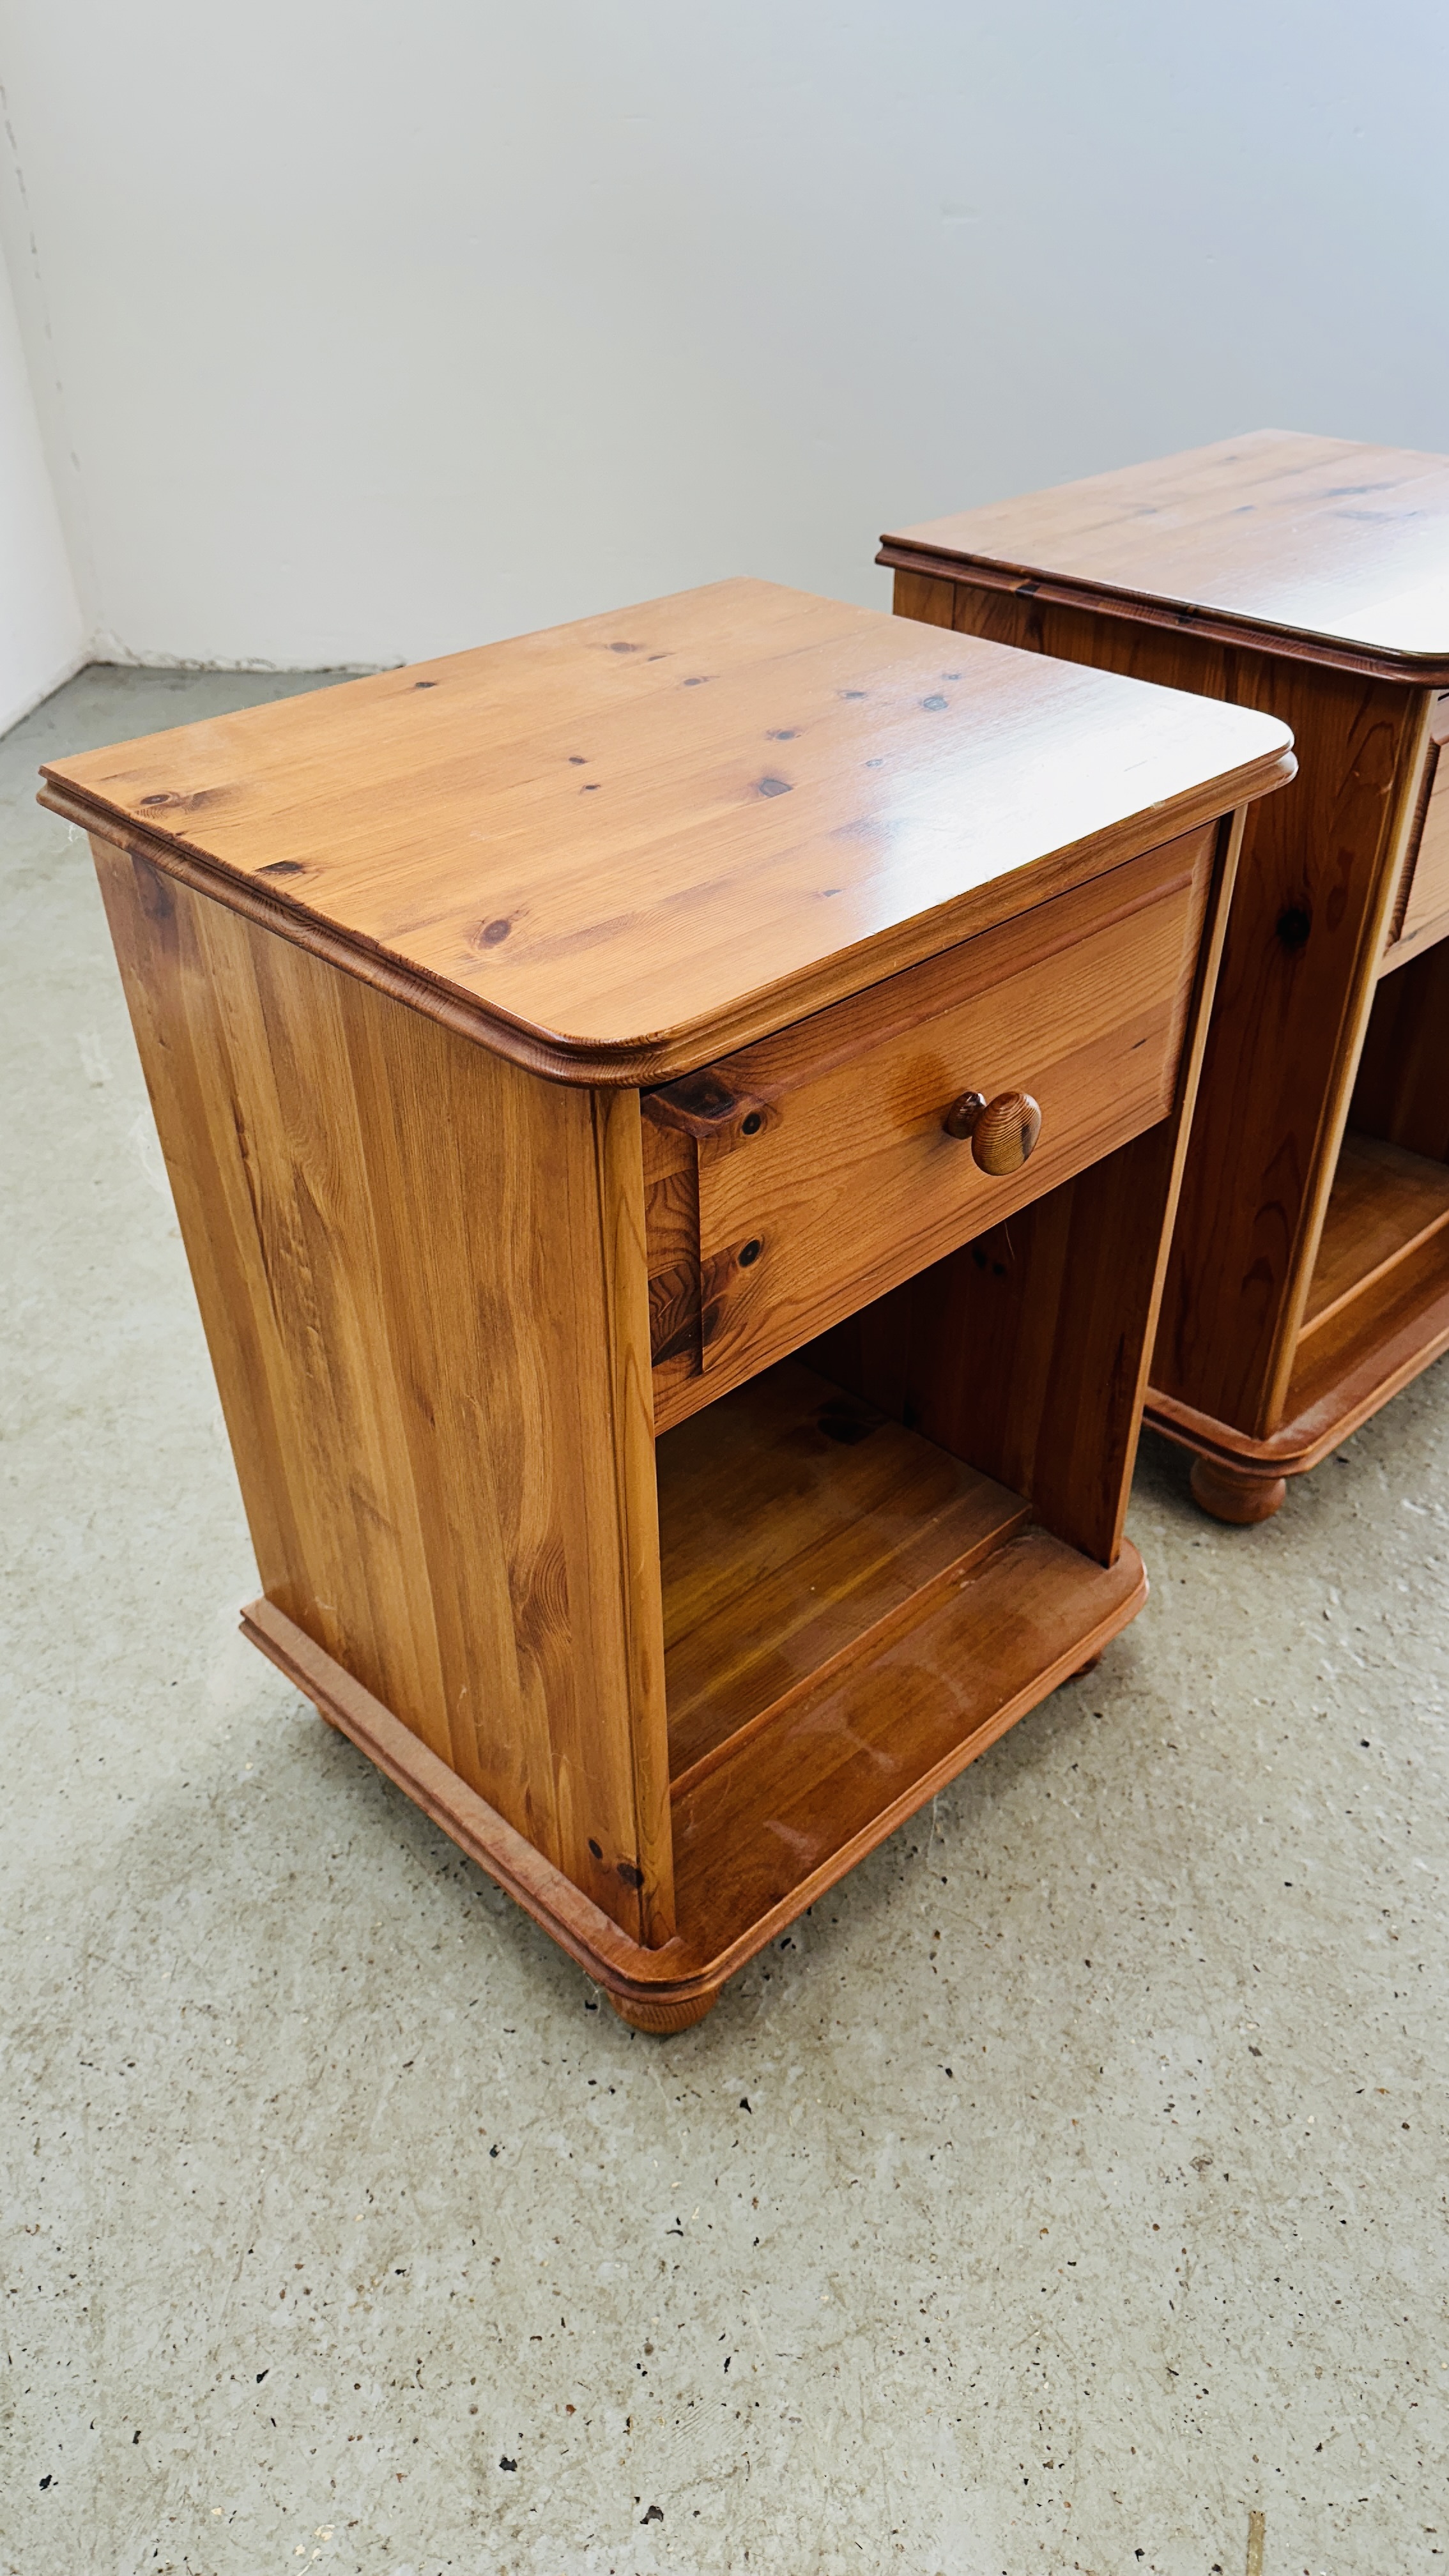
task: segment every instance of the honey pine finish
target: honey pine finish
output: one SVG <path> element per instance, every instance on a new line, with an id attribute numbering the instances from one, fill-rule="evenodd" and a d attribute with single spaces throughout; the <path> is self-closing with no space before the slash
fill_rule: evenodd
<path id="1" fill-rule="evenodd" d="M 1146 1419 L 1195 1454 L 1193 1489 L 1205 1509 L 1230 1522 L 1259 1522 L 1280 1507 L 1288 1477 L 1307 1471 L 1449 1345 L 1449 757 L 1449 459 L 1268 431 L 907 530 L 882 541 L 900 615 L 1266 711 L 1293 727 L 1301 770 L 1296 784 L 1249 818 L 1151 1370 Z"/>
<path id="2" fill-rule="evenodd" d="M 1023 656 L 754 582 L 736 582 L 54 764 L 44 799 L 89 830 L 233 1444 L 264 1587 L 243 1625 L 297 1686 L 538 1919 L 640 2029 L 675 2030 L 704 2015 L 728 1975 L 1135 1614 L 1146 1578 L 1121 1529 L 1165 1241 L 1245 807 L 1293 769 L 1281 723 Z"/>

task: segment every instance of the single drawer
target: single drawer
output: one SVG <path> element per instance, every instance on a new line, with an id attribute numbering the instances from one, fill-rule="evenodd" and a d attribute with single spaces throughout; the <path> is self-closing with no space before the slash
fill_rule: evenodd
<path id="1" fill-rule="evenodd" d="M 1218 827 L 1210 825 L 643 1099 L 657 1428 L 664 1428 L 1125 1143 L 1170 1111 Z M 1021 1154 L 1015 1133 L 993 1155 L 988 1131 L 1013 1128 L 1010 1113 L 979 1119 L 973 1136 L 946 1132 L 952 1104 L 966 1095 L 1028 1094 L 1040 1110 L 1040 1133 L 1027 1159 L 1003 1173 L 981 1167 Z"/>
<path id="2" fill-rule="evenodd" d="M 1400 885 L 1385 961 L 1396 964 L 1434 944 L 1449 931 L 1449 694 L 1439 694 L 1430 712 L 1430 747 L 1421 822 Z"/>

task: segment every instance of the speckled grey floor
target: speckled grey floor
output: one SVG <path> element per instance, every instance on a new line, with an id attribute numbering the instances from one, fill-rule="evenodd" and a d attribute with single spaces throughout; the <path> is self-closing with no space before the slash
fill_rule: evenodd
<path id="1" fill-rule="evenodd" d="M 673 2042 L 631 2037 L 552 1947 L 235 1636 L 253 1570 L 201 1337 L 84 844 L 30 804 L 35 761 L 309 683 L 97 670 L 74 682 L 0 748 L 4 852 L 7 1688 L 4 1747 L 8 2465 L 0 2562 L 14 2576 L 442 2576 L 648 2576 L 648 2570 L 1242 2576 L 1258 2509 L 1266 2576 L 1407 2576 L 1449 2553 L 1444 1969 L 1449 1370 L 1420 1382 L 1253 1534 L 1200 1519 L 1170 1452 L 1143 1458 L 1132 1523 L 1156 1580 L 1151 1607 L 1090 1679 L 1060 1692 L 730 1989 L 712 2019 Z"/>

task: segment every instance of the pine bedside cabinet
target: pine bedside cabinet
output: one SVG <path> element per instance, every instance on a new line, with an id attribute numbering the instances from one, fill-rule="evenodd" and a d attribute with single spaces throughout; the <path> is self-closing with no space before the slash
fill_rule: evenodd
<path id="1" fill-rule="evenodd" d="M 553 1935 L 637 2028 L 666 2032 L 701 2018 L 730 1973 L 1135 1615 L 1146 1579 L 1121 1530 L 1166 1240 L 1245 808 L 1293 772 L 1289 731 L 1275 719 L 971 641 L 743 580 L 137 741 L 49 767 L 46 802 L 90 832 L 264 1584 L 243 1624 L 283 1672 Z"/>
<path id="2" fill-rule="evenodd" d="M 1192 1488 L 1209 1513 L 1244 1524 L 1268 1518 L 1283 1501 L 1287 1478 L 1310 1469 L 1449 1345 L 1449 759 L 1449 459 L 1266 431 L 904 531 L 883 541 L 901 615 L 1271 712 L 1292 725 L 1301 768 L 1296 784 L 1249 819 L 1152 1363 L 1146 1419 L 1195 1454 Z"/>

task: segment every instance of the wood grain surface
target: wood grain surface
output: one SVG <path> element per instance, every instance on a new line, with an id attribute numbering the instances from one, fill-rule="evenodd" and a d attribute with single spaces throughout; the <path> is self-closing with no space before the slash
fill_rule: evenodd
<path id="1" fill-rule="evenodd" d="M 1220 827 L 1210 875 L 1198 890 L 1200 941 L 1170 1113 L 1127 1144 L 808 1346 L 803 1356 L 831 1377 L 1029 1500 L 1037 1523 L 1103 1565 L 1115 1562 L 1120 1547 L 1165 1270 L 1246 818 L 1242 811 Z"/>
<path id="2" fill-rule="evenodd" d="M 698 1184 L 697 1153 L 693 1139 L 645 1120 L 641 1122 L 655 1429 L 664 1427 L 671 1393 L 701 1375 Z"/>
<path id="3" fill-rule="evenodd" d="M 1353 1299 L 1373 1295 L 1388 1274 L 1449 1221 L 1449 1164 L 1350 1129 L 1344 1138 L 1294 1360 L 1301 1357 L 1305 1340 L 1332 1322 Z"/>
<path id="4" fill-rule="evenodd" d="M 1307 646 L 1319 662 L 1339 656 L 1393 678 L 1449 683 L 1449 458 L 1274 430 L 1265 430 L 943 518 L 885 536 L 880 560 L 927 573 L 953 564 L 1047 585 L 1053 592 L 1110 595 L 1165 621 L 1290 650 Z"/>
<path id="5" fill-rule="evenodd" d="M 1416 1154 L 1449 1164 L 1449 940 L 1426 949 L 1402 970 L 1378 982 L 1349 1110 L 1351 1126 L 1369 1137 L 1381 1137 Z"/>
<path id="6" fill-rule="evenodd" d="M 1294 727 L 1299 779 L 1250 816 L 1154 1359 L 1148 1418 L 1238 1487 L 1237 1502 L 1274 1507 L 1281 1475 L 1305 1472 L 1447 1347 L 1449 1243 L 1438 1219 L 1449 1147 L 1449 808 L 1441 748 L 1449 727 L 1442 644 L 1449 633 L 1449 463 L 1266 436 L 963 517 L 936 551 L 891 546 L 900 613 L 1262 707 Z M 1375 489 L 1339 489 L 1349 472 Z"/>
<path id="7" fill-rule="evenodd" d="M 677 2031 L 704 2012 L 726 1976 L 1135 1615 L 1146 1579 L 1120 1532 L 1170 1225 L 1246 800 L 1292 775 L 1287 728 L 1274 718 L 747 583 L 412 671 L 60 767 L 53 802 L 103 816 L 97 860 L 267 1595 L 246 1617 L 264 1651 L 562 1941 L 637 2028 Z M 1031 1159 L 993 1175 L 943 1125 L 950 1102 L 977 1085 L 989 1099 L 1039 1102 L 1043 1125 Z M 839 1366 L 765 1365 L 821 1328 Z M 892 1363 L 889 1402 L 851 1379 Z"/>
<path id="8" fill-rule="evenodd" d="M 1449 1349 L 1449 1228 L 1439 1228 L 1417 1244 L 1406 1259 L 1392 1264 L 1374 1294 L 1346 1299 L 1324 1329 L 1299 1343 L 1282 1424 L 1268 1436 L 1249 1435 L 1154 1392 L 1147 1417 L 1159 1432 L 1198 1455 L 1286 1477 L 1308 1472 Z"/>
<path id="9" fill-rule="evenodd" d="M 1111 675 L 1030 662 L 961 640 L 946 650 L 899 619 L 741 580 L 47 765 L 46 801 L 347 969 L 557 1079 L 631 1084 L 670 1079 L 1196 825 L 1291 773 L 1286 730 L 1251 713 L 1128 688 Z"/>
<path id="10" fill-rule="evenodd" d="M 1449 697 L 1438 696 L 1430 706 L 1422 804 L 1403 875 L 1390 936 L 1380 971 L 1390 971 L 1433 945 L 1449 933 Z"/>
<path id="11" fill-rule="evenodd" d="M 949 586 L 954 618 L 1025 649 L 1153 677 L 1175 688 L 1235 697 L 1270 711 L 1293 728 L 1300 764 L 1293 783 L 1251 806 L 1204 1064 L 1201 1101 L 1186 1165 L 1152 1372 L 1153 1402 L 1159 1396 L 1256 1437 L 1266 1437 L 1283 1419 L 1301 1315 L 1336 1165 L 1357 1056 L 1375 992 L 1396 887 L 1408 853 L 1428 749 L 1429 693 L 1365 675 L 1040 598 L 958 582 Z M 922 575 L 899 575 L 906 601 L 941 611 L 933 592 L 923 603 Z"/>
<path id="12" fill-rule="evenodd" d="M 1449 1228 L 1428 1227 L 1403 1257 L 1387 1263 L 1368 1293 L 1345 1297 L 1319 1331 L 1299 1341 L 1285 1409 L 1285 1425 L 1291 1444 L 1310 1452 L 1314 1463 L 1449 1348 Z"/>
<path id="13" fill-rule="evenodd" d="M 1041 1530 L 1030 1529 L 919 1597 L 867 1659 L 830 1667 L 783 1702 L 765 1727 L 743 1734 L 719 1761 L 682 1785 L 673 1810 L 680 1920 L 702 1951 L 726 1954 L 746 1940 L 754 1947 L 807 1905 L 1039 1700 L 1047 1677 L 1063 1681 L 1135 1615 L 1147 1593 L 1140 1559 L 1128 1544 L 1111 1570 L 1101 1569 Z"/>
<path id="14" fill-rule="evenodd" d="M 955 953 L 960 983 L 948 1001 L 940 961 L 898 981 L 936 986 L 910 1006 L 908 1024 L 858 1053 L 847 1050 L 845 1033 L 819 1023 L 819 1071 L 801 1062 L 797 1032 L 726 1062 L 769 1107 L 761 1132 L 699 1147 L 699 1213 L 702 1274 L 710 1284 L 703 1315 L 702 1370 L 707 1386 L 733 1383 L 987 1229 L 1166 1116 L 1172 1102 L 1215 837 L 1211 829 L 1099 882 L 1092 895 L 1120 889 L 1118 917 L 1080 921 L 1081 937 L 1064 939 L 1082 897 L 1060 898 L 1064 941 L 1052 954 L 1031 953 L 1022 925 L 1008 925 Z M 993 1096 L 1016 1087 L 1032 1092 L 1043 1118 L 1035 1154 L 1007 1177 L 983 1172 L 968 1145 L 944 1132 L 947 1107 L 967 1087 Z"/>
<path id="15" fill-rule="evenodd" d="M 723 1059 L 664 1094 L 702 1134 L 660 1133 L 652 1116 L 645 1120 L 647 1215 L 654 1334 L 656 1427 L 662 1430 L 767 1363 L 1166 1113 L 1171 1101 L 1215 838 L 1212 829 L 1180 839 L 753 1048 Z M 995 1079 L 1003 1062 L 1041 1089 L 1047 1123 L 1028 1172 L 989 1177 L 944 1125 L 944 1111 L 968 1081 Z M 691 1113 L 707 1086 L 710 1120 Z M 848 1230 L 837 1221 L 843 1196 L 852 1206 Z"/>
<path id="16" fill-rule="evenodd" d="M 648 1942 L 672 1929 L 667 1758 L 638 1099 L 546 1085 L 97 839 L 95 855 L 267 1597 L 623 1928 Z"/>
<path id="17" fill-rule="evenodd" d="M 1147 1596 L 1141 1561 L 1129 1544 L 1110 1572 L 1030 1531 L 951 1585 L 927 1588 L 914 1619 L 908 1603 L 892 1628 L 874 1691 L 869 1664 L 827 1671 L 816 1690 L 790 1695 L 773 1739 L 758 1729 L 739 1738 L 735 1759 L 703 1767 L 693 1786 L 683 1785 L 676 1812 L 688 1886 L 681 1884 L 680 1930 L 656 1948 L 639 1945 L 349 1674 L 269 1602 L 252 1603 L 243 1620 L 248 1633 L 303 1692 L 560 1943 L 619 2005 L 673 2003 L 679 2012 L 639 2016 L 640 2027 L 679 2028 L 706 2009 L 724 1981 L 949 1780 L 1131 1621 Z"/>
<path id="18" fill-rule="evenodd" d="M 975 1562 L 1021 1528 L 1029 1513 L 1024 1501 L 798 1362 L 786 1360 L 713 1404 L 658 1442 L 660 1530 L 671 1767 L 678 1796 L 684 1774 L 802 1683 L 868 1646 L 881 1621 L 928 1585 Z"/>

